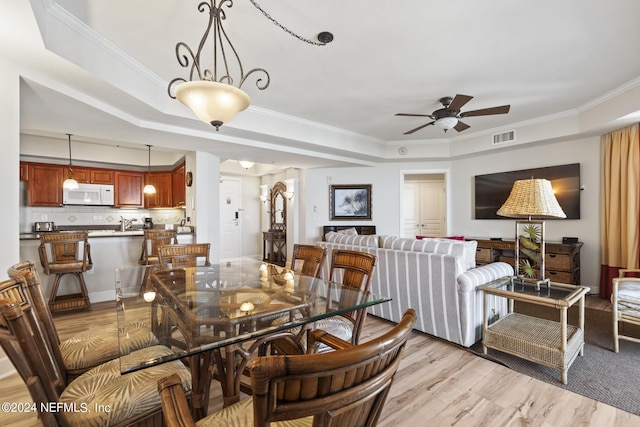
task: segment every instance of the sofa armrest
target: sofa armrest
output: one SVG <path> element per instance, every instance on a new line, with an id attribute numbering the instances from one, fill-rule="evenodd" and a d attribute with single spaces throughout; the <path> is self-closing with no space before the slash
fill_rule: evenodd
<path id="1" fill-rule="evenodd" d="M 503 262 L 495 262 L 468 270 L 461 274 L 457 278 L 459 292 L 470 292 L 474 290 L 479 286 L 506 276 L 514 276 L 514 269 L 510 264 Z"/>

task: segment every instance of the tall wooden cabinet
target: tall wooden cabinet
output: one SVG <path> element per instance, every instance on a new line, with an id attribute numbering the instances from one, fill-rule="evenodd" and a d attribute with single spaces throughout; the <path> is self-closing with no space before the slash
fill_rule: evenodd
<path id="1" fill-rule="evenodd" d="M 580 251 L 583 244 L 582 242 L 564 244 L 555 242 L 545 242 L 545 267 L 546 277 L 555 282 L 577 285 L 580 285 Z M 502 240 L 468 239 L 469 240 L 477 240 L 476 264 L 479 266 L 493 262 L 500 261 L 509 263 L 515 267 L 515 241 Z"/>
<path id="2" fill-rule="evenodd" d="M 186 195 L 185 172 L 185 163 L 183 163 L 172 171 L 172 200 L 173 206 L 186 206 Z"/>

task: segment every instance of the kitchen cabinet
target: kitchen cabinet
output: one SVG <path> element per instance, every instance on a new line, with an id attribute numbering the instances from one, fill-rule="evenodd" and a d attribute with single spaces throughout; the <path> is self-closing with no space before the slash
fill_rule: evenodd
<path id="1" fill-rule="evenodd" d="M 146 208 L 165 208 L 173 206 L 173 199 L 172 195 L 173 191 L 172 182 L 172 172 L 152 172 L 147 175 L 146 182 L 153 185 L 156 189 L 156 194 L 144 194 Z"/>
<path id="2" fill-rule="evenodd" d="M 103 184 L 107 184 L 114 185 L 114 170 L 79 167 L 73 167 L 73 178 L 79 183 Z M 68 174 L 68 168 L 65 168 L 65 174 Z"/>
<path id="3" fill-rule="evenodd" d="M 28 194 L 27 198 L 29 206 L 62 206 L 63 197 L 62 190 L 62 183 L 64 179 L 64 171 L 67 169 L 58 165 L 38 164 L 29 164 L 28 169 Z"/>
<path id="4" fill-rule="evenodd" d="M 143 186 L 144 188 L 144 173 L 131 171 L 115 171 L 114 175 L 115 185 L 115 207 L 135 207 L 140 208 L 144 207 Z"/>
<path id="5" fill-rule="evenodd" d="M 20 181 L 28 181 L 28 164 L 25 162 L 20 162 L 19 171 L 19 177 Z"/>
<path id="6" fill-rule="evenodd" d="M 186 206 L 186 195 L 185 172 L 185 164 L 183 163 L 172 171 L 172 200 L 173 206 Z"/>
<path id="7" fill-rule="evenodd" d="M 90 169 L 90 182 L 94 184 L 103 184 L 110 185 L 114 184 L 114 171 L 106 169 Z"/>

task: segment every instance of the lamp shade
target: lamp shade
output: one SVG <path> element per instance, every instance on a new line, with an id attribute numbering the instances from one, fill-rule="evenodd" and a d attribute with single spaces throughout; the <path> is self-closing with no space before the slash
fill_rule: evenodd
<path id="1" fill-rule="evenodd" d="M 246 109 L 250 104 L 250 97 L 242 90 L 228 84 L 205 80 L 185 82 L 177 86 L 175 90 L 175 95 L 178 100 L 190 108 L 200 120 L 217 127 L 232 120 L 237 113 Z"/>
<path id="2" fill-rule="evenodd" d="M 65 189 L 69 189 L 74 190 L 79 188 L 79 185 L 77 181 L 71 177 L 69 178 L 67 178 L 63 183 L 63 188 Z"/>
<path id="3" fill-rule="evenodd" d="M 439 127 L 445 131 L 446 131 L 453 128 L 457 125 L 458 121 L 459 120 L 455 117 L 445 117 L 438 119 L 435 124 Z"/>
<path id="4" fill-rule="evenodd" d="M 566 218 L 566 214 L 564 213 L 555 196 L 550 181 L 543 179 L 516 180 L 510 194 L 507 200 L 496 213 L 501 216 L 515 218 L 525 218 L 529 217 L 544 218 Z"/>

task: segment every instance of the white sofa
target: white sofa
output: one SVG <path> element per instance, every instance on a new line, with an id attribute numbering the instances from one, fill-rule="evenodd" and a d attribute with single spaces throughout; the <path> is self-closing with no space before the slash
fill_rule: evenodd
<path id="1" fill-rule="evenodd" d="M 508 263 L 498 262 L 475 268 L 477 242 L 427 238 L 421 240 L 390 236 L 368 235 L 353 235 L 331 232 L 325 235 L 325 241 L 316 244 L 327 248 L 327 258 L 321 273 L 323 278 L 329 278 L 330 254 L 333 249 L 357 250 L 375 255 L 377 259 L 370 290 L 375 294 L 391 297 L 392 301 L 371 307 L 368 313 L 398 323 L 407 308 L 414 308 L 418 314 L 415 329 L 469 348 L 482 338 L 483 308 L 483 293 L 476 288 L 501 277 L 514 275 L 513 267 Z M 505 300 L 493 298 L 490 303 L 497 314 L 504 315 L 506 308 Z"/>

